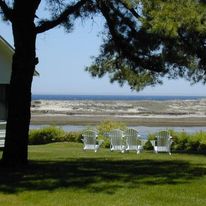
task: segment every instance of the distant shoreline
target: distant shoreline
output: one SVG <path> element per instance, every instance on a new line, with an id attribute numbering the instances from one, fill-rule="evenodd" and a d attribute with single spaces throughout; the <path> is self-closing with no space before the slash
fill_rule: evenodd
<path id="1" fill-rule="evenodd" d="M 84 101 L 80 100 L 38 100 L 32 101 L 31 112 L 32 110 L 31 123 L 34 124 L 55 124 L 59 125 L 66 124 L 80 125 L 89 124 L 97 124 L 102 121 L 105 120 L 122 121 L 129 125 L 152 126 L 206 126 L 206 99 L 201 99 L 199 100 L 188 100 L 154 101 L 147 100 L 135 101 L 125 101 L 119 100 L 115 101 L 85 100 Z"/>
<path id="2" fill-rule="evenodd" d="M 89 125 L 96 125 L 102 121 L 107 120 L 115 121 L 119 121 L 123 122 L 129 126 L 147 126 L 151 127 L 156 126 L 176 126 L 183 127 L 202 126 L 206 126 L 206 118 L 197 118 L 199 117 L 188 118 L 137 118 L 114 117 L 110 116 L 105 117 L 97 116 L 93 116 L 89 117 L 81 116 L 75 116 L 67 115 L 69 116 L 57 115 L 32 115 L 31 120 L 31 124 L 36 125 Z"/>

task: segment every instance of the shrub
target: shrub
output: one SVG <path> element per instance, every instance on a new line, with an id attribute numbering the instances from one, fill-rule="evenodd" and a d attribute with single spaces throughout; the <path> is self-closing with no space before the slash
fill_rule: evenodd
<path id="1" fill-rule="evenodd" d="M 63 129 L 56 127 L 51 126 L 47 127 L 39 129 L 30 130 L 29 137 L 29 144 L 35 144 L 33 145 L 41 144 L 45 144 L 55 142 L 59 142 L 64 141 L 65 133 Z"/>
<path id="2" fill-rule="evenodd" d="M 172 150 L 177 151 L 186 151 L 186 148 L 188 148 L 188 141 L 190 137 L 189 136 L 186 132 L 182 131 L 183 132 L 179 132 L 171 131 L 170 133 L 173 139 Z"/>
<path id="3" fill-rule="evenodd" d="M 206 132 L 201 131 L 199 132 L 198 132 L 194 134 L 194 138 L 196 138 L 197 139 L 199 144 L 198 145 L 197 151 L 202 153 L 206 153 Z"/>
<path id="4" fill-rule="evenodd" d="M 102 121 L 98 126 L 97 124 L 97 129 L 99 132 L 99 134 L 103 135 L 107 135 L 107 133 L 114 129 L 120 129 L 124 131 L 125 129 L 126 131 L 127 126 L 122 122 L 115 121 L 105 120 L 106 121 Z"/>
<path id="5" fill-rule="evenodd" d="M 200 142 L 198 150 L 199 152 L 206 153 L 206 139 L 202 140 L 200 140 Z"/>
<path id="6" fill-rule="evenodd" d="M 155 140 L 156 138 L 156 133 L 154 134 L 149 134 L 148 136 L 148 140 L 145 144 L 144 147 L 145 150 L 153 150 L 153 147 L 150 141 L 151 140 Z"/>
<path id="7" fill-rule="evenodd" d="M 72 142 L 83 142 L 81 141 L 82 137 L 82 133 L 80 132 L 66 132 L 65 135 L 64 139 L 66 139 L 63 141 Z"/>
<path id="8" fill-rule="evenodd" d="M 172 134 L 173 140 L 174 142 L 172 146 L 172 150 L 178 152 L 194 152 L 205 153 L 206 151 L 206 132 L 202 132 L 202 131 L 194 133 L 195 134 L 189 134 L 183 131 L 184 132 L 179 132 L 171 131 L 171 136 Z"/>

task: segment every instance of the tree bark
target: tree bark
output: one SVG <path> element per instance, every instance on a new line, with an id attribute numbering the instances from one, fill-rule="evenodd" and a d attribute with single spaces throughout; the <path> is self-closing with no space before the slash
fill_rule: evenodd
<path id="1" fill-rule="evenodd" d="M 15 52 L 13 56 L 12 71 L 8 99 L 8 116 L 6 130 L 6 134 L 5 145 L 3 153 L 2 161 L 4 165 L 11 166 L 19 166 L 26 165 L 28 161 L 28 137 L 30 121 L 31 90 L 32 81 L 35 68 L 36 60 L 35 46 L 36 42 L 36 38 L 35 25 L 32 18 L 28 18 L 28 12 L 25 16 L 20 13 L 17 13 L 12 23 L 12 27 L 13 31 Z"/>

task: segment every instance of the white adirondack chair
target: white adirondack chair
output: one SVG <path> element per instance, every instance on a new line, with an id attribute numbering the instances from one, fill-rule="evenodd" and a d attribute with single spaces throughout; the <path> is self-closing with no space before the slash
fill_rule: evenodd
<path id="1" fill-rule="evenodd" d="M 157 140 L 151 140 L 151 143 L 154 149 L 155 153 L 162 152 L 168 152 L 171 156 L 171 146 L 173 142 L 172 137 L 172 135 L 171 137 L 168 131 L 161 131 L 158 133 Z"/>
<path id="2" fill-rule="evenodd" d="M 130 128 L 131 129 L 127 129 L 124 133 L 124 136 L 126 144 L 126 146 L 125 150 L 128 151 L 136 151 L 138 155 L 143 149 L 143 143 L 140 138 L 140 135 L 139 135 L 137 130 Z"/>
<path id="3" fill-rule="evenodd" d="M 108 135 L 110 139 L 110 150 L 113 151 L 121 151 L 123 154 L 125 147 L 123 140 L 123 131 L 122 131 L 118 129 L 113 129 L 115 130 L 110 131 Z"/>
<path id="4" fill-rule="evenodd" d="M 0 129 L 0 148 L 3 148 L 5 144 L 5 139 L 6 131 L 2 129 L 1 131 Z"/>
<path id="5" fill-rule="evenodd" d="M 92 130 L 88 130 L 84 132 L 83 131 L 82 137 L 83 135 L 83 139 L 81 139 L 84 145 L 83 149 L 86 150 L 94 150 L 96 153 L 97 151 L 102 143 L 103 143 L 103 140 L 97 140 L 97 136 L 98 136 L 96 131 Z"/>

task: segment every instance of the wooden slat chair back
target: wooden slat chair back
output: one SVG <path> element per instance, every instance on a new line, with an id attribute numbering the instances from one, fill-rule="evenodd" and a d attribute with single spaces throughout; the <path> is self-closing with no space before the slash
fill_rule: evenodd
<path id="1" fill-rule="evenodd" d="M 95 131 L 87 130 L 89 131 L 85 131 L 82 135 L 84 138 L 84 140 L 85 144 L 89 144 L 94 145 L 96 144 L 96 140 L 97 134 Z"/>
<path id="2" fill-rule="evenodd" d="M 168 146 L 169 144 L 169 137 L 170 135 L 168 131 L 160 131 L 157 137 L 157 146 Z"/>
<path id="3" fill-rule="evenodd" d="M 82 149 L 87 150 L 94 150 L 96 153 L 103 141 L 104 140 L 97 140 L 97 136 L 98 136 L 96 131 L 92 130 L 86 130 L 88 131 L 84 131 L 82 135 L 83 137 L 83 139 L 81 139 L 84 144 L 84 148 Z"/>
<path id="4" fill-rule="evenodd" d="M 169 132 L 167 131 L 160 131 L 157 136 L 157 140 L 156 141 L 152 140 L 151 142 L 154 148 L 154 150 L 156 153 L 161 152 L 168 152 L 171 156 L 171 146 L 173 142 Z"/>
<path id="5" fill-rule="evenodd" d="M 131 129 L 127 129 L 124 133 L 124 135 L 126 143 L 126 151 L 134 150 L 138 152 L 136 153 L 140 153 L 141 148 L 142 150 L 141 140 L 139 138 L 138 131 L 134 129 L 130 128 Z"/>
<path id="6" fill-rule="evenodd" d="M 6 131 L 4 130 L 0 130 L 0 148 L 3 148 L 5 144 L 5 139 Z"/>
<path id="7" fill-rule="evenodd" d="M 112 151 L 116 151 L 118 150 L 123 152 L 124 151 L 123 136 L 123 131 L 122 131 L 118 129 L 115 129 L 109 132 L 110 144 L 110 150 Z"/>

